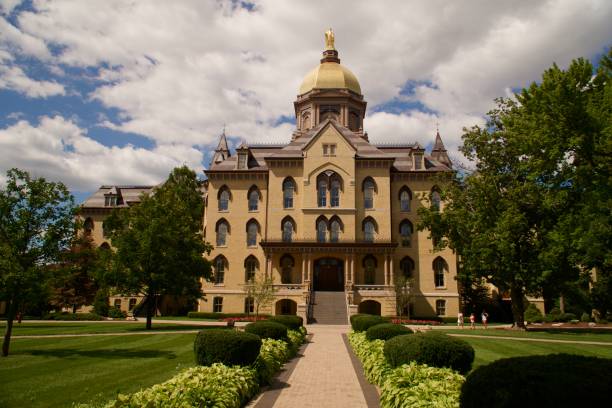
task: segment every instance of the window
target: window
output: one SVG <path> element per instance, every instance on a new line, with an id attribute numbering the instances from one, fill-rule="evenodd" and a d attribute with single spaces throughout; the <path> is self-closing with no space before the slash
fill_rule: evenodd
<path id="1" fill-rule="evenodd" d="M 322 179 L 318 181 L 317 188 L 317 199 L 318 207 L 324 207 L 326 206 L 327 184 L 327 180 Z"/>
<path id="2" fill-rule="evenodd" d="M 223 284 L 224 282 L 225 268 L 226 270 L 227 263 L 226 259 L 222 256 L 220 256 L 215 259 L 214 266 L 214 274 L 215 284 Z"/>
<path id="3" fill-rule="evenodd" d="M 339 238 L 340 234 L 342 228 L 341 223 L 338 219 L 332 219 L 330 226 L 330 242 L 339 242 Z"/>
<path id="4" fill-rule="evenodd" d="M 238 169 L 245 169 L 247 168 L 247 164 L 248 152 L 239 152 L 238 155 Z"/>
<path id="5" fill-rule="evenodd" d="M 434 260 L 433 264 L 435 287 L 438 288 L 445 288 L 445 273 L 448 269 L 448 266 L 445 260 L 439 257 Z"/>
<path id="6" fill-rule="evenodd" d="M 376 186 L 373 180 L 369 176 L 363 181 L 364 204 L 364 209 L 371 209 L 374 207 L 373 203 Z"/>
<path id="7" fill-rule="evenodd" d="M 446 314 L 446 300 L 436 300 L 436 315 L 439 316 L 445 316 Z"/>
<path id="8" fill-rule="evenodd" d="M 440 193 L 437 189 L 433 189 L 431 193 L 431 205 L 434 210 L 439 211 L 440 209 L 441 201 L 441 197 Z"/>
<path id="9" fill-rule="evenodd" d="M 102 234 L 104 238 L 108 238 L 110 235 L 110 229 L 106 223 L 107 222 L 103 222 L 102 225 Z"/>
<path id="10" fill-rule="evenodd" d="M 229 209 L 230 193 L 227 187 L 223 186 L 219 191 L 218 200 L 218 210 L 221 211 L 228 211 Z"/>
<path id="11" fill-rule="evenodd" d="M 363 223 L 364 239 L 367 242 L 373 242 L 375 237 L 376 227 L 374 220 L 369 217 L 365 219 Z"/>
<path id="12" fill-rule="evenodd" d="M 94 223 L 92 219 L 88 217 L 89 218 L 86 218 L 83 225 L 84 229 L 86 235 L 90 235 L 94 228 Z"/>
<path id="13" fill-rule="evenodd" d="M 216 235 L 216 246 L 226 246 L 227 244 L 227 235 L 229 231 L 229 226 L 227 222 L 223 219 L 222 219 L 217 222 Z"/>
<path id="14" fill-rule="evenodd" d="M 251 256 L 247 257 L 244 264 L 245 268 L 245 282 L 249 282 L 254 280 L 258 269 L 258 262 L 256 258 L 254 256 L 250 255 Z"/>
<path id="15" fill-rule="evenodd" d="M 248 314 L 253 313 L 254 313 L 254 299 L 251 297 L 246 297 L 244 301 L 244 313 Z"/>
<path id="16" fill-rule="evenodd" d="M 258 209 L 259 197 L 259 192 L 257 188 L 258 187 L 253 186 L 249 191 L 248 196 L 248 210 L 251 211 L 257 211 Z"/>
<path id="17" fill-rule="evenodd" d="M 415 170 L 419 170 L 422 169 L 422 160 L 423 156 L 419 154 L 415 154 L 414 156 Z"/>
<path id="18" fill-rule="evenodd" d="M 282 226 L 282 238 L 283 242 L 292 242 L 293 235 L 294 229 L 294 224 L 293 220 L 289 217 L 285 217 L 287 218 L 283 219 Z"/>
<path id="19" fill-rule="evenodd" d="M 130 298 L 129 301 L 129 310 L 132 311 L 136 305 L 137 301 L 137 299 L 135 298 Z"/>
<path id="20" fill-rule="evenodd" d="M 289 255 L 283 255 L 280 260 L 281 272 L 281 283 L 286 284 L 292 283 L 292 274 L 293 268 L 295 264 L 294 259 Z"/>
<path id="21" fill-rule="evenodd" d="M 410 221 L 406 220 L 405 220 L 400 223 L 400 229 L 401 245 L 406 247 L 410 247 L 411 245 L 411 238 L 413 231 L 413 227 Z"/>
<path id="22" fill-rule="evenodd" d="M 411 194 L 410 190 L 406 187 L 405 188 L 404 186 L 400 192 L 400 211 L 404 212 L 408 212 L 410 211 L 411 203 Z"/>
<path id="23" fill-rule="evenodd" d="M 363 259 L 364 275 L 365 284 L 370 285 L 375 284 L 375 278 L 377 262 L 375 258 L 371 255 L 368 255 Z"/>
<path id="24" fill-rule="evenodd" d="M 404 278 L 411 278 L 415 267 L 414 262 L 410 257 L 404 257 L 400 262 L 400 269 Z"/>
<path id="25" fill-rule="evenodd" d="M 247 223 L 247 246 L 251 247 L 257 245 L 257 237 L 259 230 L 259 226 L 257 222 L 258 221 L 252 220 Z"/>
<path id="26" fill-rule="evenodd" d="M 121 301 L 122 303 L 121 299 L 115 299 L 114 302 L 114 307 L 120 309 L 121 307 Z"/>
<path id="27" fill-rule="evenodd" d="M 221 297 L 214 297 L 213 300 L 213 312 L 216 313 L 222 313 L 223 307 L 223 298 Z"/>
<path id="28" fill-rule="evenodd" d="M 323 144 L 323 155 L 326 156 L 335 156 L 336 152 L 336 144 Z"/>
<path id="29" fill-rule="evenodd" d="M 283 205 L 284 209 L 293 208 L 293 199 L 295 187 L 295 185 L 292 179 L 286 179 L 283 183 Z"/>
<path id="30" fill-rule="evenodd" d="M 327 228 L 327 220 L 323 218 L 324 219 L 319 219 L 317 222 L 317 242 L 326 242 Z"/>
<path id="31" fill-rule="evenodd" d="M 117 195 L 105 195 L 105 206 L 116 206 L 117 204 Z"/>

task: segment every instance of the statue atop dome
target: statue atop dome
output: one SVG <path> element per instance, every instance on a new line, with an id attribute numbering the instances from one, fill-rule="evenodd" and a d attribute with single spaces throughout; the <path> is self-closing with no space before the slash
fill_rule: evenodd
<path id="1" fill-rule="evenodd" d="M 330 27 L 325 33 L 325 40 L 326 50 L 335 50 L 335 44 L 334 46 L 335 36 L 333 31 Z"/>

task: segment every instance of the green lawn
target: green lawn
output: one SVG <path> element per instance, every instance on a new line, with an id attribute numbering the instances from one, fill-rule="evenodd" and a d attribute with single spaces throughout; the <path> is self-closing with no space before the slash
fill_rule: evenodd
<path id="1" fill-rule="evenodd" d="M 14 339 L 11 343 L 11 353 L 8 358 L 0 358 L 0 382 L 3 390 L 0 394 L 0 407 L 69 407 L 74 402 L 88 402 L 101 403 L 113 398 L 119 393 L 133 392 L 168 379 L 184 368 L 194 365 L 193 344 L 194 334 L 158 334 L 160 335 L 116 336 L 104 336 L 52 339 Z"/>
<path id="2" fill-rule="evenodd" d="M 525 338 L 548 339 L 578 341 L 587 341 L 608 342 L 612 343 L 612 333 L 587 333 L 563 332 L 531 332 L 516 330 L 490 329 L 478 329 L 474 330 L 466 329 L 451 329 L 447 330 L 443 329 L 439 329 L 440 331 L 451 334 L 485 335 L 490 336 L 515 337 Z"/>
<path id="3" fill-rule="evenodd" d="M 35 323 L 25 321 L 20 324 L 15 323 L 13 327 L 13 335 L 43 335 L 66 334 L 109 333 L 119 333 L 124 332 L 128 333 L 146 331 L 145 325 L 145 321 L 116 323 L 112 322 L 65 322 Z M 152 331 L 169 331 L 192 330 L 199 330 L 206 327 L 195 325 L 164 323 L 154 323 L 152 327 Z M 4 332 L 5 322 L 0 322 L 0 329 L 2 333 Z M 225 326 L 221 322 L 219 326 Z"/>

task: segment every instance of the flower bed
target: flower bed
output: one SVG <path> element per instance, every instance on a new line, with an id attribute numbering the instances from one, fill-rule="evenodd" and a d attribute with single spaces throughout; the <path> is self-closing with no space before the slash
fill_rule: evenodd
<path id="1" fill-rule="evenodd" d="M 414 406 L 459 407 L 460 390 L 465 378 L 451 369 L 431 367 L 414 363 L 406 364 L 393 369 L 386 361 L 383 353 L 385 341 L 381 340 L 368 341 L 365 333 L 349 333 L 349 341 L 355 353 L 362 362 L 367 380 L 371 383 L 379 386 L 381 391 L 380 402 L 382 408 Z"/>
<path id="2" fill-rule="evenodd" d="M 439 321 L 432 320 L 406 319 L 392 318 L 390 322 L 395 324 L 414 325 L 434 325 L 432 326 L 442 325 L 443 323 Z"/>

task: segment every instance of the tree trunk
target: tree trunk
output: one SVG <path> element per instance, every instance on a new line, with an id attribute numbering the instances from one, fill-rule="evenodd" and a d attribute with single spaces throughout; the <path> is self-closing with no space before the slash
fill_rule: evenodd
<path id="1" fill-rule="evenodd" d="M 513 319 L 514 323 L 514 327 L 520 329 L 525 329 L 524 318 L 524 295 L 523 288 L 518 285 L 512 285 L 510 291 L 512 306 Z"/>
<path id="2" fill-rule="evenodd" d="M 565 303 L 563 294 L 561 294 L 559 299 L 560 311 L 563 313 L 565 313 Z"/>
<path id="3" fill-rule="evenodd" d="M 156 304 L 156 296 L 152 295 L 148 297 L 147 306 L 147 313 L 146 318 L 147 316 L 146 325 L 146 329 L 149 330 L 152 328 L 152 317 L 154 313 Z"/>
<path id="4" fill-rule="evenodd" d="M 12 331 L 14 316 L 15 318 L 15 311 L 16 309 L 14 301 L 8 300 L 7 303 L 7 319 L 5 333 L 2 346 L 2 356 L 7 357 L 9 353 L 9 349 Z"/>

